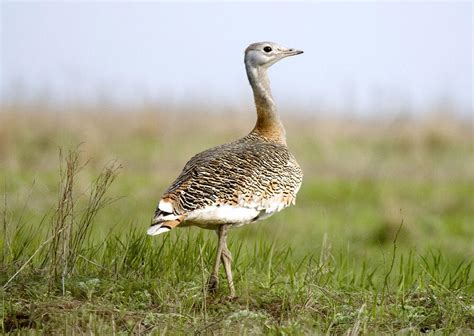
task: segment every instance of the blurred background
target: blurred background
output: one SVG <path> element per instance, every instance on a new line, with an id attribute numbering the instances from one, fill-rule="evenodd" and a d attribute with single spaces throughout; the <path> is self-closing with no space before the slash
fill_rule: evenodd
<path id="1" fill-rule="evenodd" d="M 267 40 L 306 51 L 303 55 L 279 62 L 270 71 L 274 95 L 288 132 L 288 143 L 303 168 L 306 177 L 296 206 L 261 224 L 240 229 L 233 239 L 264 240 L 297 246 L 301 255 L 320 246 L 325 235 L 335 249 L 346 249 L 355 257 L 388 248 L 402 220 L 404 224 L 400 239 L 407 247 L 444 249 L 451 258 L 472 257 L 474 236 L 472 194 L 474 183 L 473 140 L 472 126 L 473 56 L 472 2 L 315 2 L 206 3 L 96 2 L 1 2 L 1 47 L 0 178 L 8 200 L 7 218 L 36 223 L 56 204 L 59 167 L 58 148 L 80 148 L 84 160 L 89 162 L 79 179 L 78 199 L 87 192 L 90 181 L 105 163 L 115 158 L 124 166 L 110 194 L 119 199 L 101 213 L 95 237 L 105 236 L 112 228 L 146 229 L 160 195 L 194 153 L 247 134 L 255 121 L 252 93 L 244 71 L 243 52 L 248 43 Z"/>
<path id="2" fill-rule="evenodd" d="M 198 103 L 212 106 L 227 105 L 250 108 L 252 100 L 243 65 L 243 49 L 252 42 L 268 40 L 304 50 L 306 55 L 283 62 L 271 70 L 276 100 L 286 108 L 293 107 L 292 113 L 306 112 L 315 113 L 322 109 L 347 115 L 370 116 L 386 112 L 421 115 L 437 104 L 449 104 L 453 112 L 468 115 L 472 108 L 472 2 L 377 2 L 354 3 L 347 2 L 327 3 L 179 3 L 87 2 L 69 3 L 47 2 L 7 2 L 2 3 L 2 34 L 1 93 L 3 102 L 39 100 L 54 103 L 102 103 L 127 104 L 148 103 L 181 105 Z"/>

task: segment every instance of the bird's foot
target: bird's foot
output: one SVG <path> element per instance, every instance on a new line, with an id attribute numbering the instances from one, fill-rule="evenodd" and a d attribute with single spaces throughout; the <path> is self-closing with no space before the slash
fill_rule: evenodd
<path id="1" fill-rule="evenodd" d="M 223 296 L 221 299 L 221 303 L 232 302 L 236 302 L 238 299 L 239 298 L 235 295 L 229 295 L 227 296 Z"/>
<path id="2" fill-rule="evenodd" d="M 208 281 L 207 285 L 207 289 L 210 294 L 214 294 L 217 292 L 219 280 L 217 275 L 211 275 Z"/>

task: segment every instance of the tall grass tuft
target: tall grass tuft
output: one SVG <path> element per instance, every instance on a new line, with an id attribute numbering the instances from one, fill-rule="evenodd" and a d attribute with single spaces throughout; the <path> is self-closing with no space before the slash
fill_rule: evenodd
<path id="1" fill-rule="evenodd" d="M 83 247 L 85 240 L 89 237 L 93 224 L 93 220 L 102 207 L 109 203 L 111 199 L 105 197 L 107 191 L 117 175 L 120 166 L 115 161 L 107 165 L 92 184 L 88 201 L 86 207 L 81 210 L 76 210 L 74 195 L 76 176 L 87 163 L 80 165 L 80 153 L 78 149 L 68 151 L 65 157 L 60 149 L 60 174 L 58 204 L 54 215 L 51 221 L 51 237 L 52 239 L 48 256 L 50 261 L 48 274 L 50 291 L 54 288 L 58 280 L 61 279 L 62 289 L 63 295 L 65 291 L 65 280 L 73 270 Z"/>

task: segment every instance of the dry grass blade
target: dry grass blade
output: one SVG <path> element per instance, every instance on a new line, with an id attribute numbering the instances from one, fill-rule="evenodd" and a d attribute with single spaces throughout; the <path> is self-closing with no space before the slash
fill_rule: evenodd
<path id="1" fill-rule="evenodd" d="M 80 249 L 90 233 L 92 228 L 93 221 L 100 209 L 111 202 L 113 200 L 105 197 L 107 191 L 115 179 L 121 166 L 115 161 L 114 161 L 105 167 L 94 183 L 89 198 L 89 202 L 76 226 L 70 241 L 71 245 L 69 250 L 68 263 L 72 265 L 71 272 L 76 262 L 80 252 Z"/>
<path id="2" fill-rule="evenodd" d="M 77 216 L 75 209 L 74 189 L 75 185 L 75 177 L 87 163 L 80 165 L 80 152 L 76 149 L 70 150 L 64 159 L 61 149 L 60 152 L 60 171 L 59 194 L 57 208 L 51 224 L 52 240 L 50 251 L 49 278 L 49 288 L 52 289 L 61 274 L 63 294 L 64 292 L 64 283 L 65 279 L 73 270 L 79 255 L 83 243 L 91 229 L 93 221 L 99 210 L 111 200 L 105 199 L 105 194 L 117 175 L 120 165 L 114 162 L 105 167 L 93 184 L 87 205 L 83 211 L 79 221 L 76 220 Z"/>
<path id="3" fill-rule="evenodd" d="M 63 154 L 60 148 L 59 158 L 60 156 L 60 170 L 59 193 L 57 208 L 53 218 L 51 227 L 52 235 L 52 241 L 50 249 L 50 255 L 51 261 L 49 267 L 49 288 L 51 289 L 55 282 L 61 271 L 63 278 L 67 272 L 67 257 L 69 250 L 73 220 L 74 203 L 73 196 L 73 189 L 75 176 L 79 171 L 79 152 L 76 150 L 70 150 L 66 158 L 63 160 Z M 63 161 L 65 161 L 65 169 L 63 166 Z"/>

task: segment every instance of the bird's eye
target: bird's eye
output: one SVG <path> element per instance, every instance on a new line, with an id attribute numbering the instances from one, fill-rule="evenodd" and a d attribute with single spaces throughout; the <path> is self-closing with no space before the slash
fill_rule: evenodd
<path id="1" fill-rule="evenodd" d="M 267 53 L 271 52 L 272 50 L 272 48 L 268 46 L 264 47 L 263 50 Z"/>

